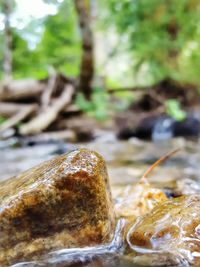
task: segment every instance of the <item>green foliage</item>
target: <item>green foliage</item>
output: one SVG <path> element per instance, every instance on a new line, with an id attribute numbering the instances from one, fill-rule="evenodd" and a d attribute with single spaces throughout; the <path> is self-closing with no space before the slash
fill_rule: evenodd
<path id="1" fill-rule="evenodd" d="M 107 19 L 107 25 L 114 25 L 120 34 L 126 36 L 128 39 L 127 47 L 132 54 L 135 62 L 134 67 L 135 74 L 142 69 L 141 68 L 145 63 L 148 67 L 148 71 L 154 79 L 154 82 L 162 79 L 166 77 L 170 77 L 176 79 L 183 79 L 182 72 L 178 69 L 180 68 L 179 59 L 180 55 L 187 46 L 195 37 L 199 28 L 200 19 L 199 12 L 200 4 L 198 0 L 171 0 L 167 1 L 163 0 L 138 0 L 140 1 L 128 0 L 121 1 L 115 0 L 111 0 L 109 1 L 104 1 L 104 6 L 106 7 Z M 191 59 L 196 65 L 200 60 L 200 49 L 196 54 L 196 59 Z"/>
<path id="2" fill-rule="evenodd" d="M 200 77 L 199 73 L 200 65 L 200 15 L 199 17 L 200 4 L 199 0 L 125 0 L 121 1 L 115 0 L 100 0 L 97 5 L 100 16 L 95 19 L 104 24 L 103 30 L 106 31 L 109 26 L 112 31 L 114 27 L 113 34 L 117 31 L 121 38 L 117 48 L 110 52 L 112 57 L 123 51 L 127 51 L 133 58 L 133 65 L 128 67 L 133 70 L 134 80 L 140 84 L 146 84 L 154 83 L 166 77 L 186 82 L 200 84 Z M 56 6 L 58 11 L 56 15 L 51 15 L 37 21 L 33 19 L 28 27 L 21 30 L 17 28 L 13 29 L 13 60 L 14 78 L 23 78 L 29 76 L 41 79 L 48 75 L 49 66 L 53 66 L 56 70 L 64 73 L 70 76 L 77 76 L 79 72 L 81 49 L 80 35 L 76 12 L 74 5 L 74 1 L 68 0 L 42 0 L 45 2 Z M 39 28 L 43 29 L 40 41 L 36 48 L 30 50 L 30 43 L 34 33 Z M 3 31 L 0 34 L 0 68 L 3 66 L 3 52 L 4 48 Z M 109 76 L 107 79 L 110 87 L 117 87 L 120 85 L 114 81 L 110 81 Z M 124 100 L 122 105 L 116 105 L 116 109 L 123 108 L 128 105 L 128 100 Z M 0 12 L 3 13 L 3 4 L 6 0 L 0 1 Z M 8 0 L 12 2 L 12 10 L 15 10 L 15 0 Z M 24 38 L 25 35 L 29 35 L 29 44 Z M 2 77 L 3 70 L 0 69 L 0 77 Z M 122 83 L 128 80 L 126 76 Z"/>
<path id="3" fill-rule="evenodd" d="M 16 5 L 16 1 L 14 0 L 0 0 L 0 12 L 3 13 L 4 13 L 5 9 L 5 4 L 9 5 L 10 9 L 13 10 L 14 10 Z"/>
<path id="4" fill-rule="evenodd" d="M 0 125 L 6 121 L 6 120 L 7 119 L 2 116 L 0 116 Z"/>
<path id="5" fill-rule="evenodd" d="M 184 48 L 180 56 L 179 61 L 179 68 L 181 73 L 182 81 L 185 81 L 191 83 L 200 84 L 200 77 L 199 73 L 200 67 L 200 27 L 196 32 L 193 39 L 189 42 L 187 44 Z"/>
<path id="6" fill-rule="evenodd" d="M 20 32 L 13 29 L 13 36 L 12 53 L 13 75 L 13 77 L 18 79 L 21 78 L 30 77 L 34 77 L 40 79 L 41 79 L 47 76 L 47 70 L 42 63 L 40 59 L 41 59 L 42 55 L 35 51 L 29 49 L 27 41 L 22 38 Z M 3 61 L 4 41 L 3 34 L 0 34 L 0 78 L 4 77 L 3 76 Z"/>
<path id="7" fill-rule="evenodd" d="M 15 78 L 34 77 L 39 78 L 43 78 L 47 75 L 47 71 L 41 63 L 40 60 L 40 56 L 37 52 L 33 51 L 32 52 L 28 46 L 27 40 L 26 42 L 17 32 L 13 31 L 13 73 Z"/>
<path id="8" fill-rule="evenodd" d="M 95 118 L 100 121 L 103 121 L 109 118 L 111 112 L 119 112 L 127 109 L 130 104 L 133 100 L 132 94 L 129 93 L 131 92 L 120 92 L 113 94 L 116 98 L 115 100 L 111 98 L 109 94 L 106 92 L 104 88 L 96 87 L 93 91 L 91 99 L 91 101 L 86 100 L 82 93 L 79 93 L 76 98 L 76 104 L 79 108 L 90 116 Z"/>
<path id="9" fill-rule="evenodd" d="M 4 45 L 4 41 L 3 36 L 0 32 L 0 78 L 2 78 L 3 72 L 3 57 Z"/>
<path id="10" fill-rule="evenodd" d="M 186 112 L 181 109 L 180 104 L 176 99 L 170 99 L 168 100 L 167 100 L 165 104 L 166 108 L 166 110 L 167 114 L 174 118 L 175 120 L 180 121 L 184 120 L 186 117 Z"/>
<path id="11" fill-rule="evenodd" d="M 45 21 L 45 29 L 43 34 L 42 39 L 35 52 L 41 55 L 40 61 L 44 68 L 48 69 L 48 66 L 53 66 L 57 70 L 65 73 L 72 76 L 77 76 L 79 72 L 80 57 L 81 49 L 76 13 L 74 7 L 73 2 L 68 0 L 60 4 L 57 15 L 52 16 L 48 16 Z"/>
<path id="12" fill-rule="evenodd" d="M 32 20 L 26 28 L 20 30 L 16 28 L 13 29 L 13 74 L 14 78 L 18 78 L 33 77 L 39 79 L 45 78 L 48 74 L 48 70 L 50 66 L 54 67 L 58 71 L 70 76 L 78 76 L 79 71 L 81 48 L 80 37 L 76 14 L 73 2 L 69 0 L 65 0 L 62 2 L 54 0 L 48 0 L 47 2 L 57 5 L 58 11 L 56 15 L 50 15 L 43 19 L 36 21 Z M 36 34 L 36 30 L 38 27 L 43 28 L 43 31 L 41 39 L 38 45 L 33 49 L 29 47 L 30 45 L 23 37 L 29 35 L 29 43 L 33 37 L 34 39 Z M 0 35 L 0 63 L 3 63 L 3 31 Z M 3 74 L 3 70 L 0 68 L 0 78 Z"/>
<path id="13" fill-rule="evenodd" d="M 82 111 L 86 112 L 89 116 L 94 117 L 99 120 L 103 120 L 107 119 L 109 115 L 108 111 L 110 110 L 109 107 L 110 103 L 109 102 L 109 97 L 107 93 L 101 88 L 95 88 L 92 95 L 91 100 L 92 101 L 87 101 L 84 97 L 82 93 L 79 93 L 77 96 L 76 100 L 76 104 Z"/>

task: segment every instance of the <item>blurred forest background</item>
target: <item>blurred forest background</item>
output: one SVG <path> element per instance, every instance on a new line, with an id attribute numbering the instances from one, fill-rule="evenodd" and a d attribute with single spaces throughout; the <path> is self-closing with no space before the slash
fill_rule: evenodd
<path id="1" fill-rule="evenodd" d="M 1 80 L 0 91 L 0 131 L 4 133 L 6 129 L 14 128 L 16 132 L 23 135 L 39 133 L 46 130 L 50 131 L 79 128 L 88 125 L 92 128 L 96 126 L 83 118 L 83 113 L 96 120 L 106 128 L 116 128 L 118 135 L 125 138 L 135 134 L 144 126 L 140 123 L 147 118 L 151 128 L 159 116 L 176 121 L 184 121 L 192 118 L 191 127 L 196 126 L 200 119 L 196 114 L 191 116 L 190 112 L 198 109 L 199 104 L 200 72 L 200 0 L 151 0 L 125 0 L 121 1 L 113 0 L 39 0 L 35 1 L 17 0 L 0 0 L 0 76 Z M 70 127 L 70 117 L 79 116 L 79 123 Z M 197 130 L 200 134 L 200 125 Z M 107 120 L 113 121 L 106 124 Z"/>

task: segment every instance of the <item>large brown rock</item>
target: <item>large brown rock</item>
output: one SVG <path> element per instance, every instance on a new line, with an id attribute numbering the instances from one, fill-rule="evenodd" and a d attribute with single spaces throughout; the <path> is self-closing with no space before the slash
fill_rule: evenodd
<path id="1" fill-rule="evenodd" d="M 78 247 L 91 245 L 108 242 L 111 238 L 114 221 L 114 215 L 111 201 L 111 197 L 106 167 L 103 158 L 95 152 L 84 149 L 80 149 L 58 157 L 29 170 L 16 177 L 0 183 L 0 265 L 5 266 L 24 260 L 32 260 L 46 252 L 61 248 Z"/>

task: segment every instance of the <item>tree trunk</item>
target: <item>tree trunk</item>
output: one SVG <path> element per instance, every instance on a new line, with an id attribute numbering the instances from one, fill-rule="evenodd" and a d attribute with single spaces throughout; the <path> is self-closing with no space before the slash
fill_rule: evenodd
<path id="1" fill-rule="evenodd" d="M 75 6 L 77 11 L 80 28 L 81 32 L 82 40 L 82 54 L 80 70 L 79 86 L 79 90 L 82 91 L 86 99 L 90 99 L 91 94 L 92 90 L 92 83 L 94 72 L 94 65 L 93 46 L 94 48 L 93 41 L 93 36 L 91 28 L 90 17 L 90 12 L 89 1 L 87 0 L 75 0 Z"/>
<path id="2" fill-rule="evenodd" d="M 4 28 L 5 26 L 4 33 L 5 44 L 4 51 L 4 60 L 3 64 L 4 74 L 5 81 L 10 81 L 12 77 L 12 32 L 10 22 L 10 16 L 12 12 L 12 4 L 11 0 L 4 0 L 3 3 L 4 21 Z"/>

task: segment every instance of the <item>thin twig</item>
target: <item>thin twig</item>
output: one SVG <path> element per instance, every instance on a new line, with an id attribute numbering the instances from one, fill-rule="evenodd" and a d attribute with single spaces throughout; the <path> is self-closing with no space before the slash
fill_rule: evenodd
<path id="1" fill-rule="evenodd" d="M 149 174 L 150 173 L 159 165 L 163 162 L 170 158 L 171 157 L 179 151 L 180 151 L 180 148 L 178 148 L 176 149 L 171 151 L 157 160 L 157 161 L 146 170 L 141 179 L 140 182 L 144 182 Z"/>

